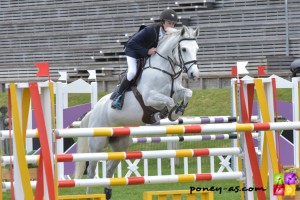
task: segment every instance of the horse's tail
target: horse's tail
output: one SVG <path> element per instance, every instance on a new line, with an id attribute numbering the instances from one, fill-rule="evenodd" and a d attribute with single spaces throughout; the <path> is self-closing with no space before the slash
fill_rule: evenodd
<path id="1" fill-rule="evenodd" d="M 87 153 L 89 152 L 88 141 L 88 137 L 79 137 L 77 141 L 77 153 Z M 75 165 L 75 177 L 73 178 L 77 179 L 81 178 L 84 172 L 86 167 L 86 162 L 84 161 L 80 161 L 82 162 L 76 162 Z M 85 117 L 82 119 L 80 127 L 83 128 L 88 127 L 88 125 L 90 113 L 87 113 Z"/>

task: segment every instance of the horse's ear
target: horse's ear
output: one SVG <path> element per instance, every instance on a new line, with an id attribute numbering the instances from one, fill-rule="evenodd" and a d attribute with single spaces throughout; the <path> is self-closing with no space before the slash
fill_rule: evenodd
<path id="1" fill-rule="evenodd" d="M 197 37 L 200 33 L 200 28 L 198 26 L 194 31 L 194 36 Z"/>
<path id="2" fill-rule="evenodd" d="M 183 36 L 187 28 L 184 24 L 183 27 L 181 30 L 181 31 L 180 35 Z"/>

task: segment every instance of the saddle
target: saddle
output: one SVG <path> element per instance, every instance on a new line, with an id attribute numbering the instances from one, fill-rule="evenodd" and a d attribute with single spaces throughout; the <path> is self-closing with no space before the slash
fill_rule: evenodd
<path id="1" fill-rule="evenodd" d="M 141 76 L 146 58 L 141 58 L 137 60 L 138 64 L 137 62 L 138 69 L 137 72 L 135 76 L 131 82 L 130 86 L 128 86 L 130 87 L 126 90 L 125 95 L 127 91 L 132 91 L 132 89 L 131 89 L 134 84 L 135 86 L 137 81 Z M 111 100 L 113 100 L 117 94 L 119 86 L 120 86 L 121 80 L 122 80 L 125 75 L 126 77 L 127 71 L 127 70 L 123 71 L 119 76 L 119 78 L 117 86 L 114 90 L 111 96 L 110 97 Z"/>
<path id="2" fill-rule="evenodd" d="M 154 116 L 154 114 L 159 112 L 161 111 L 157 110 L 150 106 L 146 106 L 144 103 L 142 96 L 138 90 L 137 87 L 137 80 L 141 77 L 144 65 L 145 65 L 146 58 L 141 58 L 139 59 L 138 60 L 138 69 L 137 73 L 135 77 L 132 81 L 129 88 L 126 91 L 124 95 L 124 100 L 127 91 L 132 91 L 134 95 L 139 103 L 143 110 L 143 114 L 142 121 L 147 124 L 152 124 L 156 122 L 156 120 Z M 118 85 L 112 94 L 110 98 L 110 99 L 114 99 L 114 98 L 117 94 L 118 88 L 123 77 L 127 74 L 127 70 L 122 73 L 121 74 L 119 78 Z"/>

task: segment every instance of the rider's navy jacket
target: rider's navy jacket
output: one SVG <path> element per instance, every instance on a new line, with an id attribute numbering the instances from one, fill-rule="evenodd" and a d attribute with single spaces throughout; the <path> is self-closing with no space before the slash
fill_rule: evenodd
<path id="1" fill-rule="evenodd" d="M 154 24 L 147 26 L 130 38 L 127 43 L 125 49 L 125 53 L 126 55 L 137 59 L 140 58 L 147 57 L 148 55 L 148 50 L 153 47 L 157 47 L 158 43 L 160 27 L 162 25 L 158 24 Z"/>

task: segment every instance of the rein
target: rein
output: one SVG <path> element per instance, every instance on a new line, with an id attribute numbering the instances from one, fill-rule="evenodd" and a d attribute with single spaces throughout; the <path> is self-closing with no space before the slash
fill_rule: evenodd
<path id="1" fill-rule="evenodd" d="M 192 65 L 197 63 L 197 60 L 193 60 L 186 62 L 184 62 L 181 51 L 180 50 L 180 42 L 184 41 L 185 40 L 197 40 L 194 38 L 184 38 L 178 41 L 178 45 L 175 47 L 173 48 L 172 53 L 174 53 L 174 51 L 178 46 L 178 55 L 180 63 L 178 64 L 170 57 L 165 57 L 159 53 L 157 51 L 156 54 L 157 54 L 162 58 L 168 61 L 172 69 L 173 73 L 171 73 L 165 70 L 161 69 L 157 67 L 151 66 L 151 56 L 149 59 L 149 66 L 142 69 L 145 70 L 149 68 L 157 70 L 170 76 L 172 81 L 171 88 L 170 97 L 172 97 L 174 93 L 174 82 L 182 73 L 183 72 L 188 72 Z M 181 69 L 177 72 L 175 72 L 175 68 L 177 66 Z M 187 69 L 186 65 L 191 64 Z"/>

